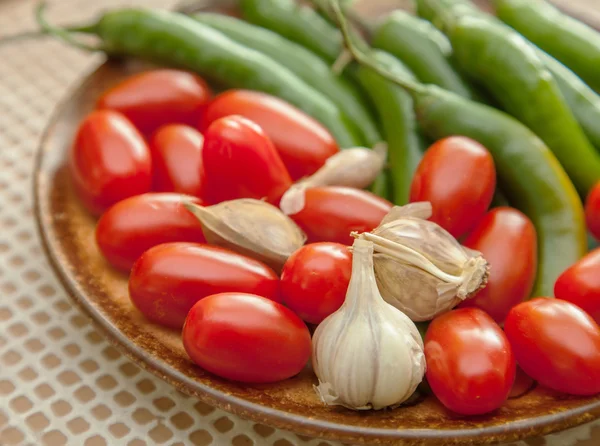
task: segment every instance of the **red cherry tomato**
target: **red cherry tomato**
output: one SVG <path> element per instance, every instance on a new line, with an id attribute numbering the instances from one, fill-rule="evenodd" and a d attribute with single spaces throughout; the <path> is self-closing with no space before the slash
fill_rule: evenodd
<path id="1" fill-rule="evenodd" d="M 282 195 L 291 185 L 290 177 L 271 141 L 265 133 L 258 125 L 243 117 L 234 115 L 215 120 L 206 131 L 204 145 L 202 150 L 203 186 L 203 195 L 210 204 L 241 198 L 265 199 L 273 204 L 277 204 Z"/>
<path id="2" fill-rule="evenodd" d="M 280 381 L 298 374 L 306 364 L 311 354 L 311 340 L 309 332 L 303 321 L 290 310 L 282 305 L 259 296 L 240 293 L 223 293 L 210 296 L 197 303 L 190 311 L 183 329 L 183 344 L 191 359 L 202 368 L 221 377 L 232 380 L 250 383 L 266 383 Z"/>
<path id="3" fill-rule="evenodd" d="M 297 108 L 278 98 L 264 93 L 245 90 L 230 90 L 219 95 L 208 105 L 200 123 L 202 134 L 217 119 L 230 115 L 241 115 L 255 122 L 262 127 L 275 146 L 292 179 L 295 180 L 310 175 L 320 168 L 328 158 L 340 151 L 333 137 L 323 125 Z"/>
<path id="4" fill-rule="evenodd" d="M 168 327 L 181 328 L 189 311 L 195 303 L 209 295 L 229 291 L 253 293 L 279 302 L 279 278 L 270 268 L 258 261 L 219 247 L 203 244 L 179 242 L 162 244 L 154 247 L 145 252 L 134 264 L 129 281 L 129 290 L 131 301 L 149 320 Z"/>
<path id="5" fill-rule="evenodd" d="M 344 302 L 352 270 L 352 258 L 347 246 L 337 243 L 322 242 L 307 245 L 302 247 L 289 257 L 284 266 L 281 277 L 281 291 L 283 302 L 306 322 L 317 324 L 339 308 Z"/>
<path id="6" fill-rule="evenodd" d="M 600 247 L 587 255 L 561 274 L 555 283 L 554 292 L 556 298 L 568 301 L 578 306 L 588 313 L 598 323 L 600 323 Z"/>
<path id="7" fill-rule="evenodd" d="M 306 190 L 304 208 L 297 213 L 289 216 L 305 231 L 309 243 L 327 241 L 350 245 L 354 242 L 350 235 L 351 231 L 367 232 L 377 227 L 385 215 L 390 211 L 393 206 L 390 202 L 366 191 L 345 187 L 319 187 Z"/>
<path id="8" fill-rule="evenodd" d="M 202 205 L 200 200 L 194 197 L 168 193 L 148 193 L 124 200 L 111 207 L 100 219 L 96 228 L 96 242 L 105 258 L 115 267 L 127 272 L 143 252 L 158 244 L 177 241 L 204 242 L 205 240 L 200 223 L 183 205 L 184 201 Z"/>
<path id="9" fill-rule="evenodd" d="M 204 137 L 193 128 L 185 125 L 173 124 L 162 127 L 153 135 L 150 146 L 153 163 L 153 190 L 160 192 L 176 192 L 200 197 L 202 181 L 202 157 L 201 152 Z"/>
<path id="10" fill-rule="evenodd" d="M 478 222 L 487 210 L 492 200 L 496 184 L 496 175 L 493 160 L 487 149 L 474 140 L 460 136 L 453 136 L 438 141 L 427 150 L 417 169 L 411 185 L 410 202 L 428 201 L 432 204 L 433 214 L 430 220 L 436 222 L 454 236 L 458 237 L 464 234 Z"/>
<path id="11" fill-rule="evenodd" d="M 516 369 L 515 381 L 514 382 L 509 395 L 509 399 L 518 398 L 526 393 L 534 386 L 535 382 L 532 378 L 527 375 L 518 365 Z"/>
<path id="12" fill-rule="evenodd" d="M 597 183 L 588 195 L 585 205 L 585 213 L 587 226 L 591 234 L 598 240 L 600 240 L 600 183 Z"/>
<path id="13" fill-rule="evenodd" d="M 194 127 L 201 115 L 203 109 L 211 97 L 211 92 L 204 80 L 194 74 L 184 71 L 169 69 L 159 69 L 141 73 L 130 77 L 104 93 L 97 102 L 97 108 L 117 110 L 128 117 L 143 134 L 149 135 L 163 125 L 174 123 L 187 124 Z"/>
<path id="14" fill-rule="evenodd" d="M 445 313 L 432 321 L 425 336 L 425 354 L 427 365 L 426 378 L 434 393 L 444 406 L 453 411 L 463 415 L 474 415 L 483 414 L 499 408 L 507 399 L 515 378 L 515 360 L 508 340 L 498 325 L 482 310 L 475 308 L 464 308 Z"/>
<path id="15" fill-rule="evenodd" d="M 593 319 L 579 307 L 559 299 L 537 298 L 520 304 L 512 309 L 507 318 L 504 326 L 506 334 L 512 345 L 516 359 L 524 372 L 542 385 L 561 392 L 577 395 L 592 395 L 600 392 L 600 329 Z"/>
<path id="16" fill-rule="evenodd" d="M 517 210 L 509 207 L 498 207 L 486 214 L 466 240 L 463 245 L 481 252 L 490 265 L 490 273 L 487 286 L 474 297 L 461 303 L 459 307 L 478 307 L 485 311 L 498 323 L 502 323 L 512 307 L 529 297 L 535 281 L 537 266 L 537 241 L 535 228 L 531 221 L 523 214 Z"/>
<path id="17" fill-rule="evenodd" d="M 112 111 L 95 111 L 88 115 L 80 125 L 70 155 L 70 169 L 76 191 L 83 203 L 93 214 L 98 215 L 113 204 L 126 198 L 150 191 L 152 170 L 150 151 L 143 137 L 122 114 Z"/>

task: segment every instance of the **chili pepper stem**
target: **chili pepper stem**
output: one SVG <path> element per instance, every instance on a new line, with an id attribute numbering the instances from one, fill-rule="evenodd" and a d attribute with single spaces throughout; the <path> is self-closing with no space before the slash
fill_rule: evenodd
<path id="1" fill-rule="evenodd" d="M 410 95 L 416 95 L 424 93 L 425 88 L 415 83 L 400 78 L 390 71 L 382 67 L 370 57 L 357 48 L 357 46 L 352 42 L 352 38 L 347 20 L 343 13 L 339 4 L 339 0 L 330 0 L 330 4 L 340 28 L 343 36 L 345 46 L 354 59 L 359 63 L 367 67 L 383 77 L 405 89 Z"/>
<path id="2" fill-rule="evenodd" d="M 95 26 L 93 25 L 80 27 L 64 28 L 57 27 L 47 22 L 45 15 L 47 5 L 47 1 L 42 1 L 37 4 L 35 14 L 36 20 L 41 29 L 40 34 L 45 34 L 54 36 L 75 47 L 88 51 L 94 52 L 99 51 L 103 51 L 103 47 L 101 45 L 93 46 L 80 41 L 71 34 L 75 32 L 95 34 Z"/>

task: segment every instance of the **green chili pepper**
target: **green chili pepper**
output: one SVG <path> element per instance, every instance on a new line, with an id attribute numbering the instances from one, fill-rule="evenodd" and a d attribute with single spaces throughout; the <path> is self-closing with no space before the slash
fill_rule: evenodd
<path id="1" fill-rule="evenodd" d="M 245 20 L 276 32 L 285 37 L 306 47 L 330 63 L 334 61 L 339 57 L 343 50 L 342 37 L 337 28 L 315 10 L 307 6 L 298 4 L 295 0 L 241 0 L 240 4 L 242 15 Z"/>
<path id="2" fill-rule="evenodd" d="M 372 193 L 380 197 L 388 200 L 393 202 L 392 189 L 390 174 L 389 169 L 384 169 L 377 177 L 373 183 L 369 188 Z"/>
<path id="3" fill-rule="evenodd" d="M 408 202 L 410 187 L 413 175 L 425 149 L 425 143 L 419 134 L 411 96 L 402 89 L 367 67 L 361 65 L 358 70 L 358 79 L 364 89 L 368 92 L 375 104 L 383 127 L 388 147 L 388 161 L 392 187 L 392 196 L 395 204 L 402 205 Z M 414 81 L 414 75 L 399 61 L 391 55 L 377 50 L 373 55 L 376 60 L 391 71 Z"/>
<path id="4" fill-rule="evenodd" d="M 102 42 L 100 46 L 90 47 L 78 41 L 72 31 L 54 27 L 46 22 L 43 16 L 44 4 L 38 10 L 38 22 L 45 31 L 83 49 L 101 51 L 110 55 L 131 56 L 166 65 L 180 67 L 196 72 L 210 80 L 229 87 L 253 89 L 280 97 L 312 116 L 328 128 L 342 147 L 360 146 L 361 141 L 351 124 L 331 101 L 299 78 L 292 72 L 264 54 L 239 44 L 217 31 L 182 14 L 172 12 L 146 9 L 125 9 L 108 12 L 95 24 L 76 30 L 98 36 Z"/>
<path id="5" fill-rule="evenodd" d="M 503 112 L 483 104 L 477 103 L 432 85 L 417 84 L 386 69 L 357 49 L 348 37 L 348 28 L 342 13 L 333 5 L 344 35 L 346 44 L 356 60 L 406 89 L 413 97 L 417 116 L 421 129 L 431 138 L 438 139 L 454 135 L 463 135 L 478 141 L 488 149 L 494 158 L 500 185 L 512 204 L 529 216 L 537 230 L 539 251 L 537 280 L 533 296 L 552 296 L 555 281 L 562 272 L 586 253 L 586 235 L 583 208 L 573 185 L 555 157 L 540 138 L 520 122 Z"/>
<path id="6" fill-rule="evenodd" d="M 448 35 L 454 51 L 454 59 L 462 70 L 477 78 L 480 82 L 508 112 L 519 119 L 539 136 L 555 154 L 573 181 L 581 195 L 585 196 L 591 188 L 600 178 L 600 155 L 589 142 L 565 101 L 554 79 L 538 55 L 536 48 L 512 29 L 493 19 L 487 19 L 482 15 L 458 14 L 456 9 L 450 14 L 446 14 L 440 24 L 441 28 Z"/>
<path id="7" fill-rule="evenodd" d="M 539 49 L 538 54 L 554 77 L 559 88 L 575 117 L 591 143 L 600 151 L 600 96 L 593 90 L 571 70 L 558 61 Z"/>
<path id="8" fill-rule="evenodd" d="M 372 46 L 386 51 L 400 59 L 414 74 L 421 82 L 436 85 L 465 97 L 473 99 L 477 97 L 476 93 L 454 68 L 448 59 L 452 52 L 451 46 L 446 36 L 426 21 L 413 16 L 401 10 L 397 10 L 388 15 L 381 24 L 374 29 L 371 42 Z"/>
<path id="9" fill-rule="evenodd" d="M 529 40 L 563 63 L 576 73 L 595 90 L 600 91 L 600 33 L 587 25 L 563 13 L 547 2 L 536 0 L 495 0 L 497 14 L 500 19 L 515 29 Z"/>
<path id="10" fill-rule="evenodd" d="M 431 22 L 438 28 L 441 20 L 448 14 L 454 14 L 458 16 L 465 14 L 472 15 L 484 14 L 469 0 L 416 0 L 417 14 L 421 17 Z"/>
<path id="11" fill-rule="evenodd" d="M 340 108 L 345 115 L 349 117 L 362 134 L 367 145 L 371 146 L 382 140 L 374 120 L 370 114 L 364 98 L 358 88 L 348 80 L 333 73 L 329 65 L 314 53 L 274 32 L 226 15 L 215 13 L 201 13 L 193 16 L 194 19 L 219 31 L 235 41 L 269 56 L 294 73 L 308 84 L 326 96 Z"/>

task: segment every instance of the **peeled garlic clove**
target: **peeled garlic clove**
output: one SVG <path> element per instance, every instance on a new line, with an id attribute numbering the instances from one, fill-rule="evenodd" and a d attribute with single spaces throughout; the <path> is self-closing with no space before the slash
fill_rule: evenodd
<path id="1" fill-rule="evenodd" d="M 378 291 L 373 269 L 373 243 L 358 239 L 353 244 L 353 263 L 352 274 L 344 304 L 318 326 L 313 336 L 313 348 L 312 365 L 320 383 L 315 389 L 324 403 L 331 405 L 340 405 L 355 410 L 376 409 L 397 406 L 409 398 L 422 380 L 425 372 L 425 362 L 422 339 L 414 323 L 404 314 L 384 301 Z"/>
<path id="2" fill-rule="evenodd" d="M 192 204 L 185 204 L 186 208 L 198 218 L 202 226 L 203 232 L 208 243 L 224 247 L 264 262 L 279 273 L 288 257 L 305 243 L 306 237 L 302 230 L 276 207 L 266 202 L 253 199 L 238 199 L 224 202 L 212 206 L 204 207 Z"/>
<path id="3" fill-rule="evenodd" d="M 462 247 L 450 234 L 438 225 L 423 218 L 427 218 L 427 205 L 417 203 L 393 209 L 383 220 L 382 224 L 370 233 L 362 233 L 358 237 L 374 242 L 375 247 L 374 266 L 378 285 L 384 300 L 402 311 L 414 321 L 425 321 L 451 309 L 463 300 L 473 296 L 486 285 L 489 273 L 488 263 L 479 252 Z"/>
<path id="4" fill-rule="evenodd" d="M 379 143 L 373 149 L 361 148 L 353 148 L 345 149 L 327 159 L 326 163 L 314 174 L 293 185 L 282 197 L 280 201 L 280 207 L 286 215 L 294 215 L 304 208 L 305 190 L 310 187 L 329 186 L 344 186 L 362 189 L 372 184 L 385 166 L 387 155 L 387 144 Z"/>

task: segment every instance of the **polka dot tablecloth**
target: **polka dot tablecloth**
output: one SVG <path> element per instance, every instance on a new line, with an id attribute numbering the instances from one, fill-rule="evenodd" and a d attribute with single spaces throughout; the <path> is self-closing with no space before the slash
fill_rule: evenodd
<path id="1" fill-rule="evenodd" d="M 172 445 L 295 446 L 332 446 L 336 443 L 307 438 L 244 420 L 179 393 L 167 384 L 136 366 L 107 343 L 86 318 L 71 303 L 45 260 L 33 222 L 31 188 L 33 158 L 40 135 L 54 107 L 72 84 L 102 59 L 67 47 L 48 38 L 0 46 L 0 445 L 63 445 L 88 446 L 119 445 L 138 446 L 160 444 Z M 52 20 L 64 23 L 92 17 L 99 7 L 130 4 L 173 6 L 170 1 L 150 0 L 132 2 L 118 1 L 52 0 L 49 15 Z M 32 14 L 33 2 L 29 0 L 0 0 L 0 36 L 34 28 Z M 531 439 L 518 445 L 543 446 L 590 446 L 600 444 L 600 423 L 594 423 L 543 439 Z"/>

